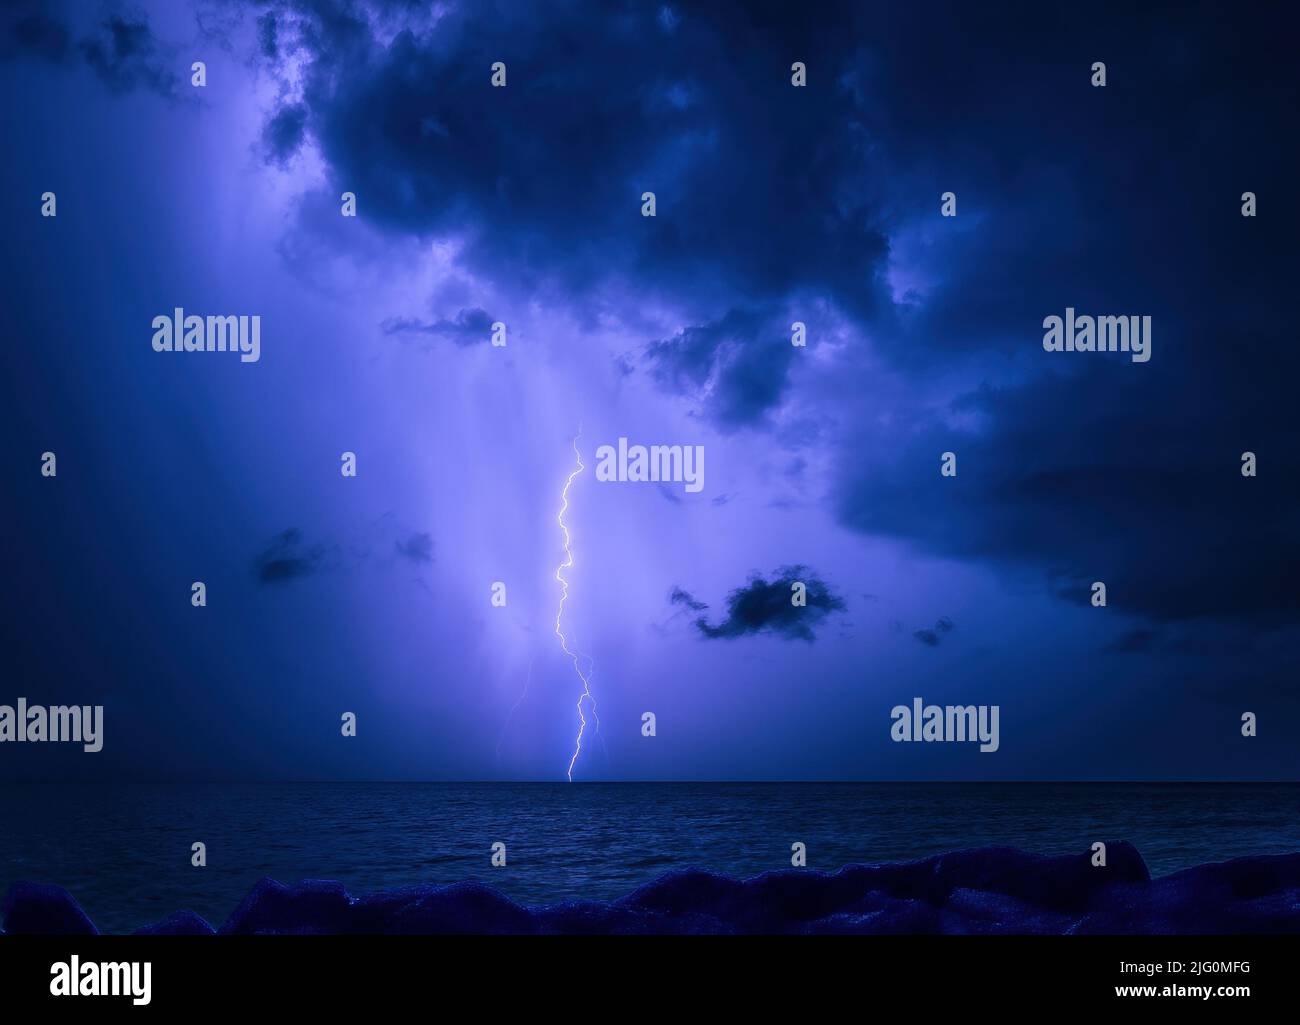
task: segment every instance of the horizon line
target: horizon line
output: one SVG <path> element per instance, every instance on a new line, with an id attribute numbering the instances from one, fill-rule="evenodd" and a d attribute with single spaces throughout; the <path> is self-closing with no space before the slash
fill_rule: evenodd
<path id="1" fill-rule="evenodd" d="M 594 785 L 791 785 L 802 786 L 983 785 L 1033 786 L 1048 785 L 1272 785 L 1279 784 L 1300 785 L 1300 779 L 1101 779 L 1002 780 L 960 779 L 926 780 L 854 780 L 832 779 L 787 780 L 769 779 L 709 779 L 693 780 L 671 779 L 617 779 L 572 781 L 549 779 L 259 779 L 242 778 L 222 779 L 113 779 L 70 779 L 6 780 L 7 785 L 273 785 L 282 784 L 319 785 L 540 785 L 569 786 L 577 784 Z"/>

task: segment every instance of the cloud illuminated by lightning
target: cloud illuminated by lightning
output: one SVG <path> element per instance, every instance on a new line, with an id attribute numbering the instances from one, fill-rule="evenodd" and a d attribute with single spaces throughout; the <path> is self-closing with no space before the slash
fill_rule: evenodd
<path id="1" fill-rule="evenodd" d="M 559 638 L 562 650 L 571 659 L 575 672 L 583 686 L 576 705 L 579 719 L 579 727 L 575 742 L 575 748 L 567 770 L 567 780 L 572 783 L 574 766 L 582 750 L 582 742 L 587 726 L 587 720 L 583 707 L 584 701 L 589 702 L 596 730 L 600 730 L 595 701 L 590 689 L 590 678 L 594 662 L 588 657 L 570 649 L 562 627 L 562 616 L 565 602 L 568 596 L 568 583 L 563 574 L 564 570 L 571 568 L 574 564 L 571 546 L 571 534 L 563 518 L 569 507 L 568 493 L 573 482 L 585 469 L 577 443 L 582 431 L 581 426 L 572 443 L 577 466 L 567 477 L 561 493 L 561 506 L 557 514 L 557 521 L 563 533 L 564 541 L 564 559 L 556 569 L 555 578 L 561 585 L 562 589 L 555 624 L 555 634 Z M 588 664 L 586 671 L 581 667 L 584 658 Z"/>

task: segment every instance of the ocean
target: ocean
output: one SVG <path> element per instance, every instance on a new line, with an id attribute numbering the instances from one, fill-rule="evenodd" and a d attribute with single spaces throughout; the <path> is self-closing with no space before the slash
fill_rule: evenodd
<path id="1" fill-rule="evenodd" d="M 909 860 L 963 848 L 997 844 L 1045 854 L 1082 853 L 1096 840 L 1129 840 L 1140 850 L 1153 876 L 1239 856 L 1300 852 L 1300 784 L 683 783 L 267 783 L 263 784 L 6 784 L 0 787 L 0 890 L 19 880 L 57 884 L 70 890 L 102 932 L 128 932 L 188 908 L 218 927 L 262 875 L 288 883 L 308 878 L 341 880 L 355 893 L 415 884 L 444 884 L 477 877 L 524 904 L 619 897 L 671 869 L 692 867 L 741 876 L 790 867 L 791 844 L 806 844 L 808 867 L 833 871 L 846 864 Z M 191 867 L 191 844 L 206 844 L 207 867 Z M 490 866 L 492 844 L 506 844 L 506 867 Z"/>

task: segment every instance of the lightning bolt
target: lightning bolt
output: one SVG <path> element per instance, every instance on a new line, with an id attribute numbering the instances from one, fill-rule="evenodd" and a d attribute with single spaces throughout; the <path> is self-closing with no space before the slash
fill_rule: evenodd
<path id="1" fill-rule="evenodd" d="M 562 628 L 562 617 L 569 590 L 563 571 L 572 568 L 574 564 L 571 545 L 571 534 L 563 518 L 569 507 L 569 491 L 573 482 L 585 469 L 577 443 L 581 433 L 581 425 L 572 442 L 576 463 L 575 469 L 568 475 L 561 493 L 561 505 L 556 518 L 564 537 L 564 559 L 556 569 L 555 578 L 561 585 L 562 590 L 555 622 L 555 632 L 563 651 L 571 660 L 575 671 L 583 687 L 576 704 L 579 722 L 574 751 L 567 770 L 567 780 L 572 783 L 573 768 L 582 750 L 582 742 L 588 723 L 583 706 L 585 701 L 590 703 L 595 729 L 599 732 L 599 721 L 596 711 L 595 700 L 590 690 L 591 673 L 594 663 L 590 657 L 571 650 Z M 588 669 L 583 669 L 582 662 L 585 658 Z"/>

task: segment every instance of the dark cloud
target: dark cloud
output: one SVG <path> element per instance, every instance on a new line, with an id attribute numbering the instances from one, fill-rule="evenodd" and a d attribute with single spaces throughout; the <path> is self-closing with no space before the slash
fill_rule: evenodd
<path id="1" fill-rule="evenodd" d="M 925 646 L 936 647 L 941 643 L 943 635 L 952 631 L 954 624 L 948 617 L 941 617 L 932 629 L 928 628 L 919 629 L 913 632 L 913 637 Z"/>
<path id="2" fill-rule="evenodd" d="M 299 150 L 304 137 L 307 110 L 302 105 L 290 104 L 280 108 L 263 128 L 263 144 L 271 161 L 283 165 Z"/>
<path id="3" fill-rule="evenodd" d="M 328 572 L 351 572 L 360 568 L 390 569 L 402 562 L 421 567 L 432 565 L 435 559 L 433 538 L 430 532 L 409 529 L 391 512 L 361 527 L 345 531 L 336 537 L 307 544 L 299 528 L 289 528 L 276 535 L 266 549 L 254 559 L 254 574 L 262 584 L 276 584 Z"/>
<path id="4" fill-rule="evenodd" d="M 278 32 L 278 24 L 275 12 L 268 12 L 258 19 L 257 24 L 258 41 L 260 50 L 263 56 L 272 59 L 279 57 Z"/>
<path id="5" fill-rule="evenodd" d="M 790 344 L 789 328 L 751 311 L 732 310 L 719 321 L 683 329 L 675 337 L 650 344 L 644 357 L 656 380 L 671 391 L 699 396 L 711 420 L 723 428 L 733 428 L 757 424 L 768 410 L 778 405 L 786 386 L 789 367 L 796 348 Z"/>
<path id="6" fill-rule="evenodd" d="M 1291 513 L 1300 503 L 1300 450 L 1279 441 L 1292 435 L 1286 349 L 1243 338 L 1228 350 L 1171 316 L 1165 324 L 1166 366 L 1158 368 L 1105 360 L 1074 376 L 1043 376 L 1017 388 L 973 392 L 943 416 L 916 414 L 861 435 L 843 462 L 839 512 L 846 523 L 867 533 L 899 536 L 940 555 L 1036 569 L 1052 592 L 1076 604 L 1087 604 L 1094 580 L 1106 583 L 1110 607 L 1160 620 L 1252 618 L 1259 626 L 1286 624 L 1300 611 L 1300 594 L 1289 568 L 1300 561 L 1300 544 Z M 1241 452 L 1257 451 L 1261 469 L 1256 479 L 1241 476 Z M 939 474 L 940 454 L 956 452 L 958 475 L 946 479 Z"/>
<path id="7" fill-rule="evenodd" d="M 449 340 L 459 347 L 467 347 L 491 341 L 492 318 L 485 310 L 476 307 L 460 310 L 454 318 L 446 318 L 431 322 L 410 318 L 389 318 L 382 323 L 381 328 L 384 334 L 392 336 L 413 335 Z"/>
<path id="8" fill-rule="evenodd" d="M 1276 69 L 1291 63 L 1280 14 L 1264 6 L 1239 17 L 1205 6 L 1179 22 L 1174 46 L 1150 48 L 1168 20 L 1160 11 L 1111 4 L 1085 25 L 1057 8 L 994 10 L 975 22 L 955 8 L 819 6 L 818 17 L 736 3 L 664 17 L 656 5 L 628 6 L 592 25 L 589 11 L 462 5 L 430 26 L 399 5 L 320 3 L 277 7 L 277 52 L 302 57 L 304 122 L 334 179 L 363 195 L 362 217 L 403 238 L 454 237 L 460 262 L 495 282 L 582 310 L 628 282 L 682 327 L 645 345 L 638 365 L 724 430 L 768 428 L 795 393 L 788 321 L 804 309 L 830 309 L 846 328 L 832 382 L 808 382 L 798 399 L 827 411 L 830 432 L 816 436 L 841 522 L 867 534 L 902 538 L 922 552 L 1037 573 L 1064 600 L 1084 601 L 1091 580 L 1106 580 L 1116 607 L 1157 620 L 1254 617 L 1261 626 L 1295 618 L 1300 596 L 1285 568 L 1300 561 L 1291 513 L 1300 498 L 1300 453 L 1285 445 L 1300 365 L 1286 302 L 1298 268 L 1290 228 L 1300 214 L 1290 179 L 1297 162 L 1293 83 L 1279 88 Z M 1042 318 L 1071 305 L 1086 313 L 1153 315 L 1153 362 L 1041 351 Z M 383 330 L 469 343 L 462 318 L 389 321 Z M 1244 449 L 1260 451 L 1261 477 L 1243 481 L 1234 467 Z M 1106 90 L 1088 86 L 1090 64 L 1104 52 L 1113 75 Z M 1238 197 L 1248 187 L 1261 196 L 1261 217 L 1241 218 Z M 810 61 L 807 89 L 789 86 L 791 55 Z M 939 453 L 958 453 L 959 477 L 938 476 Z M 489 66 L 506 60 L 508 87 L 491 89 Z M 939 195 L 957 193 L 958 217 L 939 217 Z M 644 190 L 657 193 L 657 217 L 639 215 Z M 974 55 L 996 53 L 996 73 Z"/>
<path id="9" fill-rule="evenodd" d="M 121 15 L 110 15 L 98 24 L 94 33 L 80 41 L 79 48 L 86 62 L 106 86 L 113 92 L 126 92 L 139 86 L 169 97 L 175 95 L 179 81 L 177 76 L 160 55 L 157 43 L 147 20 Z"/>
<path id="10" fill-rule="evenodd" d="M 431 563 L 433 559 L 433 543 L 431 535 L 426 532 L 412 533 L 409 537 L 399 539 L 395 542 L 396 550 L 401 557 L 418 564 Z"/>
<path id="11" fill-rule="evenodd" d="M 669 598 L 671 604 L 675 604 L 682 605 L 693 611 L 702 611 L 708 608 L 707 604 L 696 600 L 690 593 L 679 587 L 674 587 L 670 593 Z"/>
<path id="12" fill-rule="evenodd" d="M 177 98 L 181 80 L 173 63 L 174 57 L 159 43 L 145 14 L 110 11 L 101 17 L 85 20 L 86 11 L 71 6 L 71 12 L 82 16 L 74 22 L 54 15 L 36 0 L 9 0 L 0 11 L 0 58 L 7 59 L 26 55 L 69 68 L 81 66 L 77 56 L 112 93 L 124 93 L 141 88 L 168 98 Z M 187 74 L 189 63 L 187 59 L 183 64 Z"/>
<path id="13" fill-rule="evenodd" d="M 1003 56 L 997 83 L 972 73 L 968 89 L 942 90 L 942 76 L 922 72 L 888 103 L 895 120 L 928 111 L 926 133 L 891 132 L 893 153 L 904 160 L 925 140 L 942 140 L 933 171 L 917 182 L 958 192 L 959 216 L 943 222 L 933 213 L 911 248 L 905 232 L 894 239 L 898 273 L 917 276 L 920 300 L 900 306 L 881 334 L 909 383 L 844 432 L 838 453 L 840 518 L 855 530 L 904 538 L 920 551 L 986 563 L 1018 575 L 1028 568 L 1062 599 L 1083 605 L 1095 580 L 1107 583 L 1111 607 L 1158 621 L 1249 620 L 1262 629 L 1294 622 L 1300 595 L 1287 568 L 1300 560 L 1300 544 L 1291 513 L 1300 501 L 1300 455 L 1293 444 L 1293 385 L 1300 368 L 1287 296 L 1299 268 L 1288 226 L 1300 213 L 1285 170 L 1300 163 L 1295 134 L 1278 132 L 1296 95 L 1294 85 L 1279 90 L 1268 68 L 1279 43 L 1240 30 L 1220 12 L 1204 7 L 1179 31 L 1180 47 L 1153 55 L 1139 40 L 1155 12 L 1112 8 L 1105 19 L 1110 68 L 1142 69 L 1118 92 L 1071 85 L 1100 48 L 1103 21 L 1067 34 L 1058 15 L 1031 14 Z M 1125 355 L 1043 353 L 1041 319 L 1070 307 L 1087 314 L 1151 314 L 1154 338 L 1152 362 L 1134 365 Z M 934 26 L 931 57 L 967 81 L 971 39 L 945 18 Z M 1065 48 L 1039 91 L 1011 98 L 1012 83 L 1032 77 L 1034 41 L 1056 37 Z M 1241 218 L 1240 195 L 1247 187 L 1282 204 L 1277 218 Z M 1238 92 L 1230 105 L 1202 68 L 1219 60 Z M 1269 471 L 1249 480 L 1239 476 L 1241 452 L 1255 450 Z M 923 383 L 942 373 L 953 383 L 946 398 L 926 396 Z M 958 454 L 958 477 L 939 477 L 939 457 L 946 450 Z M 1141 182 L 1156 179 L 1171 187 L 1137 200 Z M 1124 162 L 1100 167 L 1095 154 L 1123 151 Z M 1004 31 L 1005 11 L 975 31 Z M 1164 126 L 1158 137 L 1145 129 L 1153 117 Z M 1197 140 L 1218 139 L 1208 152 Z"/>
<path id="14" fill-rule="evenodd" d="M 781 25 L 740 5 L 665 22 L 655 4 L 629 7 L 591 26 L 591 13 L 573 6 L 547 10 L 467 4 L 449 10 L 431 30 L 391 8 L 374 17 L 365 5 L 319 4 L 294 8 L 291 19 L 302 56 L 308 124 L 334 177 L 367 198 L 362 216 L 399 233 L 461 238 L 461 259 L 471 268 L 508 278 L 523 292 L 545 287 L 584 300 L 602 283 L 623 279 L 714 317 L 807 288 L 830 289 L 848 307 L 871 310 L 885 293 L 881 275 L 888 248 L 873 187 L 865 183 L 882 171 L 852 90 L 841 79 L 855 61 L 843 22 L 794 18 Z M 805 90 L 789 86 L 790 52 L 821 53 L 822 67 Z M 507 88 L 489 87 L 490 65 L 503 58 L 509 67 Z M 640 216 L 642 192 L 657 193 L 657 217 Z M 754 400 L 742 395 L 720 405 L 725 415 Z M 737 388 L 765 390 L 737 375 Z M 285 18 L 279 22 L 279 49 L 285 51 Z"/>
<path id="15" fill-rule="evenodd" d="M 27 13 L 19 9 L 12 9 L 4 31 L 5 39 L 0 45 L 0 56 L 12 56 L 19 53 L 30 55 L 55 63 L 61 63 L 69 53 L 71 34 L 66 26 L 38 11 Z"/>
<path id="16" fill-rule="evenodd" d="M 702 635 L 711 639 L 730 639 L 748 635 L 766 633 L 813 642 L 815 630 L 831 612 L 845 610 L 845 602 L 807 567 L 796 565 L 779 568 L 770 582 L 756 573 L 747 585 L 731 592 L 727 599 L 727 615 L 719 624 L 711 625 L 704 616 L 696 619 L 694 623 Z M 674 588 L 669 600 L 697 611 L 708 608 L 682 589 Z M 795 606 L 792 602 L 794 582 L 802 582 L 806 588 L 806 606 Z"/>
<path id="17" fill-rule="evenodd" d="M 254 559 L 254 569 L 258 580 L 264 584 L 281 583 L 313 575 L 327 569 L 335 568 L 339 565 L 341 557 L 339 546 L 331 544 L 304 545 L 301 532 L 296 528 L 289 528 L 277 535 L 268 548 Z"/>

